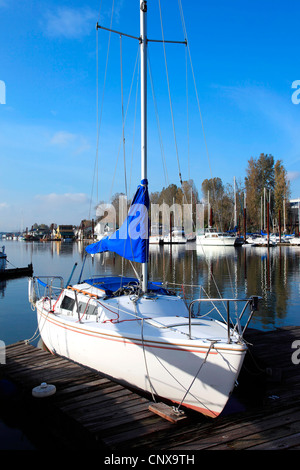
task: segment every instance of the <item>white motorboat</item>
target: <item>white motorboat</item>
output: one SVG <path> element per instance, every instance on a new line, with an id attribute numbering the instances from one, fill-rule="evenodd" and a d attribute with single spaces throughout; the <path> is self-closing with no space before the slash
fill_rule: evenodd
<path id="1" fill-rule="evenodd" d="M 211 228 L 205 230 L 203 234 L 197 234 L 196 238 L 196 242 L 198 245 L 209 246 L 233 246 L 236 244 L 238 237 L 229 233 L 224 232 L 220 232 L 215 229 Z"/>
<path id="2" fill-rule="evenodd" d="M 149 244 L 153 244 L 158 245 L 163 244 L 163 239 L 161 235 L 150 235 L 149 238 Z"/>
<path id="3" fill-rule="evenodd" d="M 131 261 L 140 262 L 141 274 L 131 278 L 120 276 L 104 277 L 100 275 L 71 284 L 71 278 L 65 285 L 62 278 L 37 276 L 29 280 L 29 299 L 36 308 L 38 325 L 42 340 L 51 352 L 93 369 L 121 383 L 150 393 L 155 401 L 159 396 L 176 404 L 175 412 L 181 412 L 180 407 L 187 407 L 214 418 L 222 412 L 235 385 L 247 350 L 247 345 L 243 338 L 244 331 L 257 307 L 257 297 L 246 299 L 195 299 L 188 307 L 183 299 L 169 290 L 159 282 L 148 282 L 148 269 L 149 240 L 147 223 L 149 203 L 146 158 L 146 89 L 147 39 L 146 28 L 147 2 L 140 0 L 140 22 L 141 82 L 141 182 L 133 199 L 127 219 L 114 235 L 87 246 L 86 251 L 91 255 L 111 250 Z M 219 315 L 218 319 L 206 314 L 199 318 L 194 311 L 199 302 Z M 235 312 L 239 302 L 245 304 L 235 320 L 230 320 L 231 312 Z M 251 309 L 244 330 L 240 325 L 242 317 L 246 314 L 246 307 Z M 229 310 L 231 300 L 236 307 Z"/>
<path id="4" fill-rule="evenodd" d="M 174 228 L 171 232 L 163 236 L 162 239 L 163 244 L 183 244 L 187 242 L 184 232 L 182 229 Z"/>
<path id="5" fill-rule="evenodd" d="M 149 244 L 152 244 L 159 245 L 163 243 L 163 237 L 161 234 L 161 229 L 159 225 L 155 225 L 151 226 L 151 231 L 149 237 Z"/>

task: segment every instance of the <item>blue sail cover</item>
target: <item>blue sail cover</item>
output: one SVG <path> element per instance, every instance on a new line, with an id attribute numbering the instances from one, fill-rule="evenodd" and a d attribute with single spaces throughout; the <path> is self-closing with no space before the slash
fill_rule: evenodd
<path id="1" fill-rule="evenodd" d="M 86 247 L 86 253 L 93 254 L 109 251 L 114 252 L 127 259 L 133 261 L 143 263 L 148 262 L 149 244 L 149 221 L 148 217 L 149 203 L 148 184 L 147 180 L 142 180 L 140 185 L 138 187 L 130 207 L 127 218 L 119 229 L 110 236 L 105 237 L 101 240 Z"/>

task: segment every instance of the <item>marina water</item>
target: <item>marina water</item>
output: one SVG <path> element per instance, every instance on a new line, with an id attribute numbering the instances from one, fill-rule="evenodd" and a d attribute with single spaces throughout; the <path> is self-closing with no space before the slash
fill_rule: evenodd
<path id="1" fill-rule="evenodd" d="M 286 326 L 299 324 L 300 306 L 300 246 L 255 247 L 251 246 L 229 247 L 201 247 L 191 242 L 183 245 L 150 246 L 149 278 L 168 283 L 169 288 L 183 296 L 187 301 L 207 295 L 210 297 L 245 298 L 255 294 L 262 297 L 259 310 L 252 319 L 250 327 L 262 330 L 271 330 Z M 2 240 L 8 259 L 8 268 L 26 266 L 32 262 L 35 276 L 42 276 L 47 274 L 61 276 L 67 282 L 74 267 L 77 262 L 70 284 L 77 282 L 83 266 L 82 280 L 95 274 L 102 275 L 117 275 L 121 272 L 125 275 L 136 276 L 129 262 L 111 253 L 85 257 L 85 247 L 88 242 L 30 242 L 10 240 Z M 28 297 L 28 277 L 0 281 L 0 338 L 6 345 L 31 338 L 35 335 L 37 328 L 36 312 L 32 310 Z M 0 417 L 0 439 L 4 448 L 30 446 L 18 430 L 7 428 Z M 32 343 L 37 347 L 39 337 Z M 7 436 L 7 444 L 3 440 L 3 436 Z"/>
<path id="2" fill-rule="evenodd" d="M 168 283 L 169 288 L 175 290 L 188 301 L 206 294 L 212 298 L 221 297 L 240 298 L 257 295 L 262 297 L 259 310 L 252 319 L 250 327 L 267 330 L 288 325 L 298 325 L 300 312 L 300 246 L 278 246 L 269 248 L 248 246 L 234 247 L 201 247 L 192 242 L 182 245 L 150 246 L 149 277 Z M 85 256 L 85 242 L 29 242 L 8 240 L 4 242 L 8 261 L 8 267 L 23 267 L 32 262 L 35 276 L 52 275 L 62 276 L 66 284 L 76 262 L 77 264 L 70 284 L 78 281 Z M 0 281 L 0 338 L 6 345 L 32 337 L 37 327 L 36 312 L 32 310 L 28 300 L 28 277 Z M 93 257 L 87 256 L 83 269 L 82 280 L 93 275 L 117 275 L 121 272 L 132 277 L 136 276 L 130 263 L 111 253 L 104 253 Z"/>

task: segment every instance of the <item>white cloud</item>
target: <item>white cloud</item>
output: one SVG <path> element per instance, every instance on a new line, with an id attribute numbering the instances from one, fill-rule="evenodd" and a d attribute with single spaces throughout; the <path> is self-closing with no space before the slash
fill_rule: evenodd
<path id="1" fill-rule="evenodd" d="M 294 181 L 300 178 L 300 172 L 298 171 L 291 171 L 287 172 L 287 177 L 289 181 Z"/>
<path id="2" fill-rule="evenodd" d="M 74 134 L 63 131 L 57 131 L 53 136 L 51 140 L 51 144 L 56 145 L 60 145 L 64 146 L 67 145 L 72 142 L 76 139 L 76 135 Z"/>
<path id="3" fill-rule="evenodd" d="M 66 204 L 72 203 L 79 204 L 86 203 L 88 202 L 88 198 L 86 194 L 82 193 L 67 193 L 63 194 L 53 193 L 49 193 L 51 194 L 43 195 L 35 195 L 36 199 L 49 203 L 58 204 L 62 206 Z"/>
<path id="4" fill-rule="evenodd" d="M 84 136 L 71 133 L 64 131 L 57 131 L 52 137 L 50 141 L 51 145 L 56 145 L 60 147 L 68 147 L 66 146 L 72 147 L 72 154 L 78 155 L 90 149 L 90 145 L 87 140 Z"/>
<path id="5" fill-rule="evenodd" d="M 79 38 L 88 34 L 95 28 L 96 20 L 96 14 L 89 8 L 78 8 L 78 9 L 67 7 L 58 7 L 55 12 L 48 11 L 46 14 L 46 19 L 45 32 L 50 37 L 62 37 L 70 39 L 74 39 Z"/>

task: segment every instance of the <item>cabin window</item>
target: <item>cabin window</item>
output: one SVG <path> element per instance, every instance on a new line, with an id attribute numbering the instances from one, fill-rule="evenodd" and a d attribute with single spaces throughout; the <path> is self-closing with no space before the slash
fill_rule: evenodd
<path id="1" fill-rule="evenodd" d="M 94 305 L 91 303 L 88 304 L 83 302 L 79 302 L 78 309 L 79 309 L 79 313 L 81 314 L 85 313 L 87 315 L 97 315 L 97 305 Z"/>
<path id="2" fill-rule="evenodd" d="M 66 295 L 65 296 L 62 301 L 61 306 L 62 309 L 64 309 L 72 311 L 75 303 L 75 299 Z"/>

